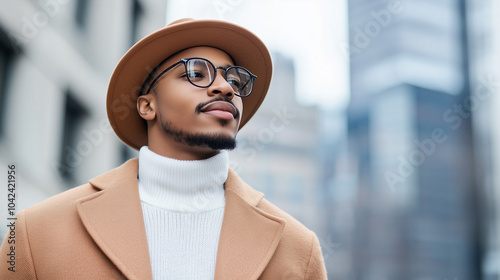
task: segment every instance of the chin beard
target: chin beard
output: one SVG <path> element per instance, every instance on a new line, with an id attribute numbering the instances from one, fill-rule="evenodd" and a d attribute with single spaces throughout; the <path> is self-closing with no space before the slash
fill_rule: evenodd
<path id="1" fill-rule="evenodd" d="M 173 136 L 174 140 L 177 142 L 186 144 L 192 147 L 208 147 L 214 150 L 220 150 L 224 149 L 228 150 L 232 150 L 236 148 L 236 142 L 235 138 L 227 137 L 214 133 L 210 134 L 192 133 L 185 133 L 183 130 L 175 128 L 170 122 L 160 122 L 163 131 L 167 134 Z"/>

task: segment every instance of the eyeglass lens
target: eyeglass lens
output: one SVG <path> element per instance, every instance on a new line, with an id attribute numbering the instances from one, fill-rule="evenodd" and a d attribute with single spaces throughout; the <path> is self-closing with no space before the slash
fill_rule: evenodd
<path id="1" fill-rule="evenodd" d="M 249 94 L 251 90 L 252 84 L 252 78 L 249 72 L 242 68 L 238 67 L 232 67 L 227 70 L 225 75 L 228 82 L 233 88 L 238 93 L 243 96 L 245 96 Z"/>
<path id="2" fill-rule="evenodd" d="M 193 59 L 189 59 L 185 62 L 186 68 L 186 76 L 192 84 L 202 87 L 207 87 L 214 81 L 216 74 L 216 69 L 210 61 L 204 59 L 194 58 Z M 225 73 L 224 76 L 226 80 L 232 87 L 236 94 L 243 96 L 249 95 L 252 89 L 253 79 L 252 75 L 246 69 L 236 66 L 228 68 Z M 216 67 L 218 68 L 226 69 L 222 67 Z"/>
<path id="3" fill-rule="evenodd" d="M 198 86 L 203 87 L 208 87 L 212 82 L 215 76 L 215 71 L 214 67 L 210 63 L 210 62 L 205 60 L 199 59 L 191 59 L 186 62 L 186 75 L 190 82 Z"/>

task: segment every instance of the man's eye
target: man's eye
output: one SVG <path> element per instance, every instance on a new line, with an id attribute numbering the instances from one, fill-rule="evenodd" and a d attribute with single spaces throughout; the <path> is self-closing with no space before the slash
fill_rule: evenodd
<path id="1" fill-rule="evenodd" d="M 203 73 L 202 72 L 190 71 L 192 72 L 188 72 L 183 75 L 189 78 L 197 78 L 201 79 L 205 77 Z"/>
<path id="2" fill-rule="evenodd" d="M 238 80 L 233 79 L 229 79 L 228 82 L 229 84 L 233 85 L 238 88 L 240 87 L 240 81 Z"/>
<path id="3" fill-rule="evenodd" d="M 192 80 L 194 79 L 197 80 L 204 79 L 205 77 L 205 76 L 202 72 L 192 71 L 191 72 L 187 72 L 184 76 L 187 77 Z"/>

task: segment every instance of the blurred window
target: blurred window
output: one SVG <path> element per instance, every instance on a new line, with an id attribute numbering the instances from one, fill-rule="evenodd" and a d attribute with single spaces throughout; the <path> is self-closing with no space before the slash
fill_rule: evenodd
<path id="1" fill-rule="evenodd" d="M 8 83 L 10 70 L 15 53 L 12 43 L 8 37 L 8 35 L 2 30 L 0 30 L 0 135 L 4 135 L 4 124 L 6 108 L 8 87 Z"/>
<path id="2" fill-rule="evenodd" d="M 131 12 L 132 10 L 131 19 L 131 34 L 130 32 L 131 45 L 135 44 L 138 40 L 140 35 L 139 32 L 139 24 L 140 20 L 144 13 L 144 10 L 142 5 L 139 0 L 132 0 L 132 7 Z"/>
<path id="3" fill-rule="evenodd" d="M 91 1 L 92 0 L 77 0 L 76 3 L 75 16 L 75 20 L 79 28 L 84 29 L 86 28 L 88 21 L 88 15 L 89 5 Z"/>
<path id="4" fill-rule="evenodd" d="M 87 111 L 79 101 L 75 99 L 70 91 L 67 91 L 66 95 L 63 138 L 61 149 L 61 156 L 59 170 L 61 176 L 68 182 L 73 183 L 75 173 L 77 170 L 83 159 L 82 154 L 85 153 L 83 145 L 79 145 L 78 140 L 82 130 L 82 125 L 85 119 L 88 115 Z"/>

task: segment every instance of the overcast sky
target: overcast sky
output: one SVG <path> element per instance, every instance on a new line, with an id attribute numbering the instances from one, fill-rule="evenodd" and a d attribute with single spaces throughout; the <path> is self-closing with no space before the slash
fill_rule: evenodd
<path id="1" fill-rule="evenodd" d="M 167 23 L 180 18 L 190 17 L 197 19 L 223 19 L 243 26 L 257 34 L 272 51 L 279 51 L 294 59 L 296 69 L 298 101 L 306 104 L 316 103 L 321 106 L 338 109 L 345 107 L 348 101 L 348 61 L 340 47 L 342 43 L 347 41 L 347 8 L 344 0 L 217 0 L 201 1 L 197 0 L 170 0 L 167 9 Z"/>

